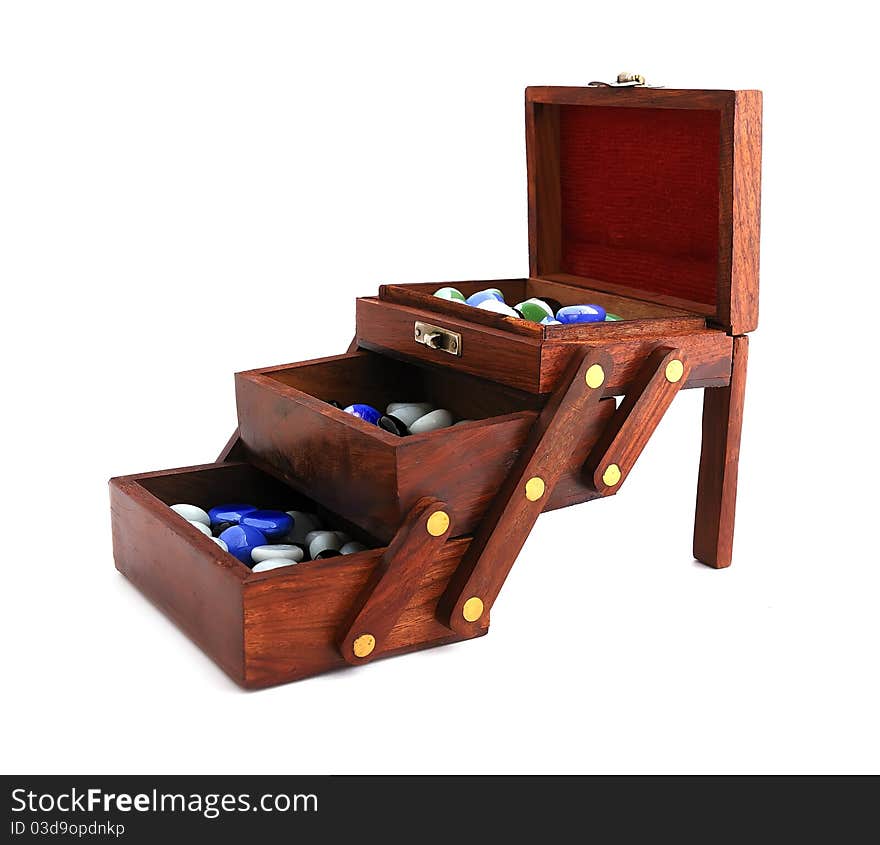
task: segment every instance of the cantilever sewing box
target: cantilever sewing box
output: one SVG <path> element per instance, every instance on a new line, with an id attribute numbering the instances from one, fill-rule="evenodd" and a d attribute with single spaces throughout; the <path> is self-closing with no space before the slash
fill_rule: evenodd
<path id="1" fill-rule="evenodd" d="M 113 543 L 116 566 L 236 681 L 248 688 L 268 686 L 387 656 L 481 636 L 488 632 L 490 610 L 540 512 L 616 494 L 679 389 L 704 389 L 701 456 L 697 486 L 693 554 L 717 569 L 730 565 L 749 332 L 757 327 L 762 99 L 759 91 L 664 89 L 637 84 L 527 88 L 525 96 L 530 274 L 523 279 L 382 285 L 376 295 L 357 299 L 356 336 L 345 354 L 236 374 L 238 429 L 215 463 L 111 479 Z M 369 547 L 367 551 L 255 573 L 169 509 L 170 503 L 189 502 L 205 508 L 226 500 L 319 511 Z M 490 286 L 502 290 L 508 303 L 544 296 L 566 304 L 597 303 L 625 319 L 584 325 L 541 325 L 433 297 L 434 290 L 451 283 L 466 296 Z M 402 397 L 432 402 L 470 423 L 401 438 L 327 404 L 365 401 L 382 406 Z"/>

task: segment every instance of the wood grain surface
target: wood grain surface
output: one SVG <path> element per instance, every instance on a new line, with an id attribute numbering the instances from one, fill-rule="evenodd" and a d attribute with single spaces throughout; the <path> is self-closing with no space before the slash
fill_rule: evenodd
<path id="1" fill-rule="evenodd" d="M 517 557 L 543 508 L 545 499 L 550 494 L 565 468 L 568 456 L 582 437 L 583 421 L 601 401 L 601 385 L 591 388 L 584 379 L 588 369 L 601 367 L 605 374 L 610 374 L 612 366 L 609 356 L 600 350 L 590 349 L 572 363 L 564 379 L 537 419 L 514 466 L 502 485 L 475 534 L 469 549 L 451 580 L 438 607 L 438 616 L 442 622 L 463 636 L 479 632 L 484 614 L 489 613 Z M 482 610 L 476 618 L 467 618 L 466 609 L 468 601 L 482 602 Z"/>
<path id="2" fill-rule="evenodd" d="M 415 594 L 433 560 L 437 557 L 443 545 L 454 533 L 447 503 L 426 496 L 417 502 L 400 527 L 353 605 L 340 631 L 338 639 L 340 652 L 345 660 L 353 665 L 366 663 L 381 655 L 386 648 L 388 635 Z M 374 645 L 369 654 L 356 654 L 355 643 L 360 637 L 371 637 Z M 440 534 L 430 531 L 432 517 L 441 514 L 447 516 L 446 526 Z"/>
<path id="3" fill-rule="evenodd" d="M 244 683 L 245 670 L 244 661 L 243 612 L 241 600 L 242 584 L 250 571 L 174 512 L 133 478 L 117 478 L 110 481 L 113 552 L 117 569 L 174 622 L 231 677 L 239 683 Z M 192 501 L 188 494 L 194 489 L 182 485 L 179 499 L 173 495 L 171 504 Z"/>
<path id="4" fill-rule="evenodd" d="M 441 315 L 431 310 L 401 306 L 371 298 L 358 298 L 357 303 L 357 333 L 359 345 L 363 348 L 400 354 L 410 361 L 417 361 L 470 374 L 526 391 L 535 392 L 536 374 L 540 364 L 541 336 L 527 337 L 471 321 L 469 312 L 457 317 Z M 455 356 L 417 343 L 414 338 L 415 321 L 425 321 L 461 335 L 461 355 Z"/>
<path id="5" fill-rule="evenodd" d="M 509 471 L 546 398 L 439 367 L 414 366 L 367 350 L 310 362 L 241 373 L 236 376 L 242 454 L 256 466 L 353 521 L 382 541 L 389 541 L 410 509 L 425 495 L 447 501 L 461 535 L 473 531 Z M 368 397 L 380 407 L 391 401 L 428 401 L 474 421 L 433 432 L 400 438 L 328 405 L 326 399 L 337 398 L 342 404 Z M 561 487 L 546 503 L 549 509 L 595 498 L 596 494 L 582 479 L 583 456 L 579 450 L 570 454 Z M 584 443 L 593 443 L 613 408 L 611 403 L 598 406 L 583 419 Z"/>
<path id="6" fill-rule="evenodd" d="M 734 335 L 744 334 L 757 329 L 759 310 L 758 304 L 759 284 L 762 139 L 762 93 L 758 91 L 736 91 L 733 124 L 732 221 L 731 268 L 729 283 L 726 276 L 721 279 L 722 286 L 729 284 L 729 288 L 722 287 L 720 302 L 729 304 L 729 311 L 720 313 L 720 322 Z"/>
<path id="7" fill-rule="evenodd" d="M 271 579 L 272 572 L 253 575 L 244 588 L 245 686 L 256 688 L 297 680 L 337 668 L 349 667 L 336 645 L 336 637 L 350 610 L 380 562 L 384 551 L 379 550 L 312 562 L 276 572 L 285 573 Z M 461 639 L 435 618 L 437 602 L 468 544 L 467 539 L 455 539 L 443 544 L 424 572 L 418 589 L 401 613 L 396 623 L 385 639 L 384 657 L 457 641 Z M 487 633 L 489 621 L 487 617 L 477 632 L 478 636 Z"/>
<path id="8" fill-rule="evenodd" d="M 542 342 L 424 310 L 361 297 L 357 303 L 357 328 L 360 347 L 390 356 L 471 374 L 527 392 L 547 394 L 554 390 L 570 359 L 586 343 L 579 331 L 567 340 L 549 339 Z M 626 394 L 644 358 L 659 344 L 680 347 L 691 363 L 691 373 L 685 388 L 726 385 L 729 381 L 732 340 L 723 330 L 705 328 L 702 319 L 671 317 L 671 325 L 662 319 L 633 321 L 622 338 L 613 331 L 598 331 L 590 337 L 589 345 L 600 346 L 614 359 L 614 374 L 605 390 L 605 396 Z M 413 340 L 413 327 L 416 320 L 424 320 L 462 334 L 462 355 L 458 357 L 424 347 Z"/>
<path id="9" fill-rule="evenodd" d="M 642 336 L 625 341 L 593 342 L 591 346 L 602 349 L 610 355 L 614 363 L 614 369 L 605 388 L 605 395 L 623 395 L 630 391 L 646 358 L 658 346 L 677 347 L 688 360 L 690 369 L 682 389 L 723 386 L 729 384 L 732 349 L 732 338 L 719 330 L 705 329 L 691 332 L 653 334 L 647 330 Z M 542 392 L 553 388 L 571 357 L 582 347 L 578 344 L 547 343 L 544 347 L 540 387 Z"/>
<path id="10" fill-rule="evenodd" d="M 533 277 L 541 277 L 550 272 L 558 272 L 562 266 L 562 213 L 559 150 L 559 108 L 554 106 L 530 101 L 528 88 L 526 94 L 526 133 L 529 240 L 529 274 Z"/>
<path id="11" fill-rule="evenodd" d="M 346 665 L 335 642 L 339 627 L 385 555 L 384 547 L 255 574 L 168 507 L 184 501 L 207 509 L 218 502 L 243 499 L 262 506 L 318 511 L 328 525 L 341 528 L 366 543 L 376 545 L 374 540 L 268 475 L 243 462 L 187 467 L 115 478 L 110 483 L 114 557 L 118 569 L 240 685 L 253 688 L 288 682 Z M 469 542 L 459 539 L 443 543 L 423 571 L 383 642 L 382 657 L 460 640 L 435 619 L 436 602 Z M 481 634 L 489 627 L 486 619 Z"/>
<path id="12" fill-rule="evenodd" d="M 679 349 L 661 346 L 649 355 L 633 385 L 591 452 L 585 464 L 585 470 L 597 492 L 603 495 L 618 492 L 687 376 L 688 368 L 687 360 Z M 683 375 L 679 381 L 672 383 L 667 380 L 665 372 L 667 365 L 674 360 L 682 361 Z M 608 484 L 602 477 L 611 464 L 619 469 L 619 478 L 612 484 Z"/>
<path id="13" fill-rule="evenodd" d="M 748 355 L 748 336 L 735 337 L 731 379 L 728 387 L 706 390 L 704 396 L 702 426 L 702 444 L 696 506 L 693 550 L 695 558 L 714 568 L 723 568 L 731 565 L 734 531 L 740 444 Z"/>
<path id="14" fill-rule="evenodd" d="M 634 122 L 650 138 L 649 127 L 669 124 L 663 110 L 687 111 L 693 116 L 682 124 L 682 130 L 693 124 L 694 132 L 705 123 L 702 115 L 717 114 L 718 152 L 714 166 L 718 168 L 716 272 L 706 276 L 707 282 L 716 278 L 715 290 L 707 293 L 685 281 L 697 262 L 713 259 L 701 247 L 681 265 L 681 278 L 670 275 L 661 288 L 648 273 L 638 285 L 634 279 L 600 277 L 595 284 L 600 289 L 682 307 L 705 315 L 733 335 L 753 330 L 757 325 L 761 165 L 761 124 L 762 102 L 761 91 L 720 91 L 632 88 L 534 86 L 526 89 L 526 132 L 529 215 L 530 275 L 556 279 L 576 271 L 565 265 L 571 247 L 581 251 L 588 245 L 572 241 L 578 236 L 566 216 L 566 188 L 575 173 L 580 178 L 584 173 L 566 168 L 566 126 L 590 125 L 589 115 L 612 114 L 618 109 L 644 111 L 644 123 Z M 588 228 L 591 250 L 619 249 L 629 243 L 608 219 L 608 207 L 590 210 L 595 225 Z M 613 164 L 619 152 L 629 145 L 631 130 L 617 146 L 604 137 L 586 137 L 573 149 L 582 150 L 586 144 L 599 145 L 593 157 Z M 632 261 L 637 268 L 650 253 L 636 237 L 637 249 L 620 251 L 620 261 L 609 265 L 611 270 Z M 625 217 L 644 229 L 648 208 L 636 204 Z M 681 256 L 666 255 L 661 247 L 655 256 L 661 267 L 672 267 Z M 614 131 L 615 124 L 634 125 L 631 115 L 621 115 L 622 121 L 608 117 L 607 131 Z M 650 145 L 634 160 L 640 165 L 653 153 Z M 599 234 L 609 223 L 615 237 L 609 241 Z M 670 159 L 657 155 L 656 167 L 670 166 Z M 582 191 L 573 198 L 584 196 L 588 205 L 593 194 Z M 677 184 L 687 193 L 690 184 L 683 178 Z M 602 180 L 595 167 L 586 174 Z M 662 227 L 665 219 L 661 214 L 655 222 Z M 693 138 L 705 136 L 708 126 Z M 561 121 L 561 115 L 569 115 L 569 122 Z M 667 141 L 677 136 L 666 134 Z"/>

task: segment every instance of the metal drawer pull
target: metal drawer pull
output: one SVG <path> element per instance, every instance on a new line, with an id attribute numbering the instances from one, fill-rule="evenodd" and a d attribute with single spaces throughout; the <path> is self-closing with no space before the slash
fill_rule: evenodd
<path id="1" fill-rule="evenodd" d="M 462 343 L 460 334 L 443 328 L 416 320 L 414 327 L 414 337 L 415 341 L 432 349 L 437 349 L 461 357 Z"/>

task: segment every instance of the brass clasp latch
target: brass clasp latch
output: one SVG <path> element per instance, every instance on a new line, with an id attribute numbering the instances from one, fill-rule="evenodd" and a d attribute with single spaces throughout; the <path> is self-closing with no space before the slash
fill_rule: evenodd
<path id="1" fill-rule="evenodd" d="M 588 86 L 595 87 L 662 87 L 660 86 L 648 86 L 644 75 L 635 73 L 623 72 L 618 74 L 616 82 L 608 83 L 600 81 L 591 81 Z"/>
<path id="2" fill-rule="evenodd" d="M 462 341 L 460 333 L 420 321 L 416 321 L 414 327 L 414 337 L 415 341 L 429 348 L 443 351 L 456 356 L 461 356 L 462 350 Z"/>
<path id="3" fill-rule="evenodd" d="M 646 85 L 646 80 L 644 75 L 624 72 L 617 75 L 617 85 Z"/>

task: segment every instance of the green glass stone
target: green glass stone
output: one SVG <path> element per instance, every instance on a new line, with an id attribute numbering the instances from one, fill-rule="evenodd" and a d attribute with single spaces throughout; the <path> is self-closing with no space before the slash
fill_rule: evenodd
<path id="1" fill-rule="evenodd" d="M 455 288 L 449 287 L 445 287 L 436 291 L 433 295 L 436 297 L 447 300 L 451 300 L 465 302 L 465 298 L 463 294 Z"/>
<path id="2" fill-rule="evenodd" d="M 537 298 L 533 298 L 520 303 L 515 306 L 516 310 L 520 311 L 525 319 L 539 323 L 548 316 L 552 318 L 554 315 L 549 305 Z"/>
<path id="3" fill-rule="evenodd" d="M 620 316 L 615 314 L 610 313 L 606 313 L 605 321 L 621 321 L 624 319 Z"/>

